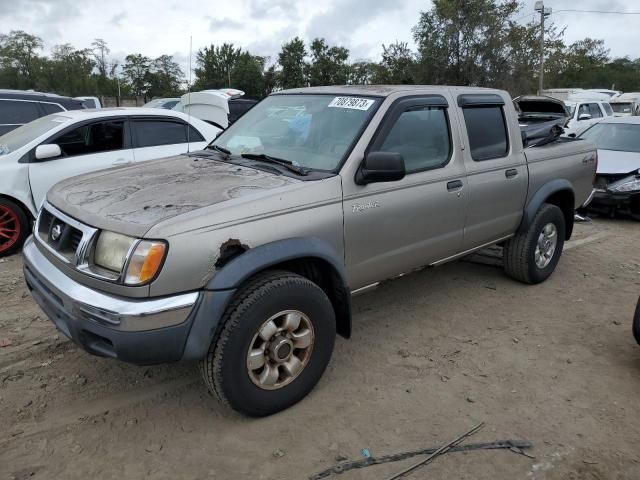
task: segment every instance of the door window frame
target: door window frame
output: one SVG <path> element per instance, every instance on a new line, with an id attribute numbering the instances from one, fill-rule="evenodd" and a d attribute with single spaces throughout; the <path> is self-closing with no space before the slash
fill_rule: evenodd
<path id="1" fill-rule="evenodd" d="M 191 143 L 204 142 L 206 140 L 203 134 L 194 126 L 180 118 L 165 116 L 135 116 L 130 119 L 131 123 L 130 127 L 131 135 L 131 144 L 133 149 L 152 148 L 173 145 L 185 145 Z M 200 136 L 200 139 L 194 139 L 187 137 L 188 141 L 177 143 L 154 145 L 150 145 L 142 146 L 138 145 L 138 135 L 134 123 L 139 122 L 143 122 L 148 121 L 165 122 L 182 124 L 185 128 L 185 134 L 191 126 Z"/>
<path id="2" fill-rule="evenodd" d="M 73 158 L 88 155 L 128 150 L 132 149 L 131 135 L 129 123 L 129 118 L 125 116 L 118 116 L 114 117 L 104 117 L 96 118 L 80 121 L 68 126 L 61 130 L 57 131 L 30 150 L 23 158 L 26 161 L 23 163 L 41 163 L 59 160 L 66 158 Z M 103 152 L 97 152 L 86 154 L 68 156 L 63 154 L 63 156 L 39 160 L 35 158 L 35 151 L 38 146 L 48 144 L 60 136 L 82 127 L 93 124 L 107 122 L 124 121 L 123 140 L 123 149 L 111 150 Z"/>
<path id="3" fill-rule="evenodd" d="M 415 95 L 402 97 L 394 101 L 386 111 L 370 142 L 365 150 L 365 157 L 371 152 L 380 151 L 389 134 L 402 114 L 413 108 L 439 108 L 443 110 L 447 129 L 448 137 L 449 152 L 446 161 L 438 165 L 431 166 L 406 172 L 406 177 L 414 174 L 443 168 L 450 163 L 453 157 L 453 146 L 451 120 L 449 112 L 449 103 L 445 97 L 437 94 L 431 95 Z"/>

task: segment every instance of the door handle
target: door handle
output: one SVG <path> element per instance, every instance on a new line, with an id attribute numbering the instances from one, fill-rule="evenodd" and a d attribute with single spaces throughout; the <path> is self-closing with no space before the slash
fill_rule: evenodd
<path id="1" fill-rule="evenodd" d="M 505 175 L 507 179 L 510 179 L 516 177 L 518 174 L 518 170 L 514 168 L 515 169 L 509 169 L 505 171 Z"/>
<path id="2" fill-rule="evenodd" d="M 462 180 L 455 180 L 453 181 L 449 181 L 447 184 L 447 190 L 450 191 L 455 191 L 460 189 L 464 186 Z"/>

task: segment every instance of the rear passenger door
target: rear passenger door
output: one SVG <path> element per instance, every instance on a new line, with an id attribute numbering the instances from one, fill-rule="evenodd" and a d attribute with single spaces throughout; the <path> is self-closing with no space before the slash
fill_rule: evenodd
<path id="1" fill-rule="evenodd" d="M 466 211 L 467 193 L 464 167 L 459 150 L 454 147 L 459 134 L 454 118 L 450 119 L 447 99 L 438 95 L 400 98 L 391 106 L 368 148 L 368 152 L 395 152 L 403 155 L 407 175 L 399 181 L 358 185 L 350 178 L 343 178 L 345 246 L 350 285 L 355 289 L 414 269 L 455 254 L 460 250 Z"/>
<path id="2" fill-rule="evenodd" d="M 134 147 L 134 157 L 136 162 L 173 156 L 201 149 L 206 145 L 204 137 L 193 127 L 178 119 L 159 117 L 155 118 L 135 118 L 131 120 L 132 134 L 132 139 Z"/>
<path id="3" fill-rule="evenodd" d="M 521 142 L 516 135 L 520 135 L 520 131 L 510 132 L 506 118 L 516 118 L 511 103 L 506 104 L 503 98 L 496 94 L 471 94 L 458 96 L 458 103 L 462 110 L 462 122 L 467 134 L 468 144 L 464 154 L 469 188 L 469 205 L 464 233 L 463 250 L 469 250 L 512 234 L 517 228 L 521 220 L 528 187 L 528 175 L 525 156 L 522 151 Z"/>

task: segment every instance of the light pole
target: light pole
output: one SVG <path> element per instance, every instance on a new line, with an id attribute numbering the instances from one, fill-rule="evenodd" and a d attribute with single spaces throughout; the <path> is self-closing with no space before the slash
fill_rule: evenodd
<path id="1" fill-rule="evenodd" d="M 534 10 L 540 13 L 540 23 L 541 27 L 540 36 L 540 55 L 539 78 L 539 85 L 538 94 L 541 95 L 544 87 L 544 33 L 545 29 L 544 25 L 546 17 L 550 16 L 552 12 L 552 8 L 547 8 L 544 6 L 544 2 L 540 0 L 535 3 Z"/>

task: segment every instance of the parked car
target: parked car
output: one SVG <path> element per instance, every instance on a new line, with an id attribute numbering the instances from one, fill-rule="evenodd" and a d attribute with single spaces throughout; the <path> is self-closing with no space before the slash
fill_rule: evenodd
<path id="1" fill-rule="evenodd" d="M 86 96 L 84 97 L 74 97 L 77 99 L 82 101 L 86 109 L 97 109 L 102 108 L 102 107 L 101 103 L 98 97 L 92 96 Z"/>
<path id="2" fill-rule="evenodd" d="M 595 144 L 598 150 L 598 165 L 595 186 L 596 191 L 588 209 L 606 213 L 612 216 L 619 212 L 629 213 L 635 220 L 640 220 L 640 117 L 615 117 L 606 119 L 583 132 L 580 137 L 588 140 Z"/>
<path id="3" fill-rule="evenodd" d="M 630 93 L 625 93 L 611 100 L 610 104 L 614 112 L 615 116 L 640 116 L 640 92 L 628 92 Z"/>
<path id="4" fill-rule="evenodd" d="M 0 257 L 18 250 L 30 232 L 30 219 L 34 218 L 49 188 L 58 181 L 84 173 L 182 153 L 201 149 L 214 139 L 220 130 L 195 118 L 188 119 L 186 115 L 164 110 L 131 108 L 72 111 L 42 117 L 0 137 Z M 188 121 L 192 126 L 187 130 Z"/>
<path id="5" fill-rule="evenodd" d="M 568 109 L 570 114 L 570 118 L 565 129 L 565 135 L 570 136 L 577 136 L 592 125 L 601 121 L 606 118 L 613 117 L 614 113 L 608 101 L 592 100 L 568 100 L 564 102 Z"/>
<path id="6" fill-rule="evenodd" d="M 223 129 L 236 121 L 258 102 L 256 100 L 240 98 L 244 95 L 243 91 L 229 88 L 225 89 L 204 90 L 197 92 L 191 92 L 183 95 L 173 109 L 180 112 L 189 113 L 213 125 Z"/>
<path id="7" fill-rule="evenodd" d="M 36 119 L 50 114 L 70 110 L 76 110 L 85 108 L 82 101 L 68 97 L 64 97 L 53 94 L 47 94 L 33 91 L 3 90 L 0 89 L 0 136 Z"/>
<path id="8" fill-rule="evenodd" d="M 257 100 L 249 99 L 239 98 L 237 99 L 230 99 L 228 102 L 229 106 L 228 123 L 231 124 L 236 121 L 249 110 L 259 102 Z"/>
<path id="9" fill-rule="evenodd" d="M 166 109 L 170 110 L 174 108 L 176 104 L 180 101 L 180 98 L 157 98 L 150 101 L 143 105 L 143 107 L 148 108 L 157 108 Z"/>
<path id="10" fill-rule="evenodd" d="M 591 194 L 597 154 L 590 141 L 567 139 L 524 150 L 517 115 L 506 91 L 464 87 L 383 86 L 334 86 L 288 90 L 270 95 L 228 128 L 204 151 L 68 180 L 52 188 L 38 217 L 35 232 L 24 247 L 25 278 L 33 296 L 56 326 L 89 352 L 138 364 L 199 359 L 204 380 L 211 392 L 238 411 L 257 416 L 275 413 L 302 399 L 316 384 L 331 358 L 335 334 L 351 336 L 351 294 L 425 265 L 438 266 L 495 243 L 504 245 L 505 272 L 516 280 L 534 285 L 550 277 L 573 230 L 574 210 Z"/>

